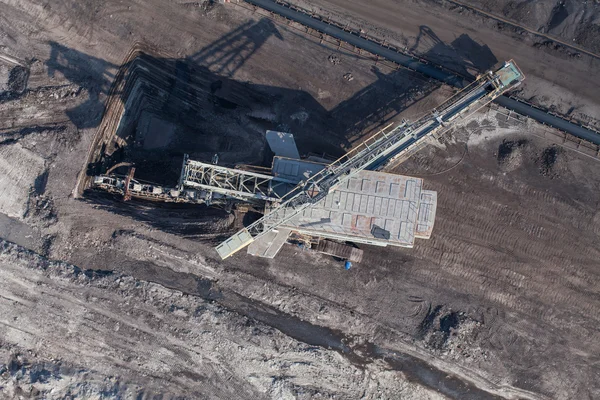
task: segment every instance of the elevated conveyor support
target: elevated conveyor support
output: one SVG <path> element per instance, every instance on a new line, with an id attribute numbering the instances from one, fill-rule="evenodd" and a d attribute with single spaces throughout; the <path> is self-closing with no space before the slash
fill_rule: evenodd
<path id="1" fill-rule="evenodd" d="M 512 60 L 493 73 L 488 72 L 466 87 L 429 114 L 414 122 L 401 124 L 389 132 L 382 131 L 362 143 L 354 149 L 305 181 L 300 183 L 280 200 L 283 202 L 255 222 L 220 244 L 216 249 L 221 258 L 226 258 L 268 232 L 290 220 L 304 210 L 323 199 L 333 189 L 364 169 L 378 169 L 395 157 L 409 151 L 424 138 L 442 129 L 448 129 L 456 119 L 463 119 L 507 91 L 519 85 L 525 77 Z"/>
<path id="2" fill-rule="evenodd" d="M 244 200 L 280 201 L 282 199 L 273 191 L 271 182 L 274 178 L 273 176 L 235 169 L 233 169 L 191 160 L 186 155 L 184 159 L 182 171 L 179 184 L 180 188 L 189 187 L 202 190 L 210 193 L 213 198 L 215 194 L 225 196 L 229 198 Z M 277 183 L 282 183 L 279 179 Z"/>

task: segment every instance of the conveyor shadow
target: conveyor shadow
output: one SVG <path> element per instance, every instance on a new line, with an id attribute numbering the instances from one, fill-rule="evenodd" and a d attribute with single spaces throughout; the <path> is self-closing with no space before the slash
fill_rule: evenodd
<path id="1" fill-rule="evenodd" d="M 453 71 L 457 74 L 469 80 L 474 80 L 477 74 L 483 73 L 493 68 L 499 61 L 487 45 L 478 43 L 467 34 L 462 34 L 449 43 L 443 42 L 429 26 L 422 25 L 418 35 L 413 46 L 409 49 L 411 53 L 421 54 L 426 59 L 434 63 L 441 65 Z"/>

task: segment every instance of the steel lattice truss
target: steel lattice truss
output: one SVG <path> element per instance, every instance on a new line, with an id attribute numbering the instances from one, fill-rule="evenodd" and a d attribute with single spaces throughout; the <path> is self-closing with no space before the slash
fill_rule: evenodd
<path id="1" fill-rule="evenodd" d="M 410 151 L 424 138 L 443 129 L 447 130 L 453 121 L 460 117 L 464 118 L 484 106 L 507 90 L 519 85 L 523 78 L 522 74 L 511 60 L 495 73 L 487 73 L 427 115 L 411 124 L 403 123 L 386 134 L 385 129 L 366 141 L 350 152 L 307 180 L 299 184 L 290 192 L 283 197 L 283 202 L 255 222 L 217 246 L 217 251 L 222 258 L 226 258 L 263 235 L 292 219 L 304 210 L 321 200 L 332 190 L 364 169 L 377 169 L 391 160 Z"/>
<path id="2" fill-rule="evenodd" d="M 204 190 L 213 193 L 218 193 L 231 198 L 235 198 L 245 200 L 253 199 L 267 201 L 279 201 L 282 199 L 273 191 L 276 185 L 282 183 L 281 180 L 272 183 L 274 177 L 269 175 L 265 175 L 252 172 L 218 166 L 191 160 L 186 155 L 184 162 L 180 179 L 180 187 L 190 187 Z"/>

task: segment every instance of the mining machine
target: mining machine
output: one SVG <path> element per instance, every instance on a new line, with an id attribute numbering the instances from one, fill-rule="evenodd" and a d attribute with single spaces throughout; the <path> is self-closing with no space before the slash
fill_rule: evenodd
<path id="1" fill-rule="evenodd" d="M 494 72 L 490 71 L 480 76 L 472 83 L 457 93 L 441 105 L 423 117 L 413 122 L 405 121 L 389 131 L 383 130 L 366 140 L 342 157 L 330 164 L 325 168 L 301 182 L 285 195 L 264 216 L 218 245 L 216 249 L 221 258 L 225 259 L 271 231 L 276 229 L 304 211 L 322 200 L 333 190 L 353 177 L 363 170 L 379 170 L 395 160 L 418 149 L 427 137 L 445 132 L 458 121 L 465 119 L 505 92 L 518 86 L 525 78 L 513 59 Z"/>

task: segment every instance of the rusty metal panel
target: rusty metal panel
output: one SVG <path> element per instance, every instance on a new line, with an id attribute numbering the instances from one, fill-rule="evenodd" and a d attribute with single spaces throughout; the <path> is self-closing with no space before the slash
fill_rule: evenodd
<path id="1" fill-rule="evenodd" d="M 337 257 L 353 262 L 361 262 L 363 257 L 363 251 L 352 246 L 328 240 L 320 240 L 315 249 L 315 250 L 321 253 Z"/>

